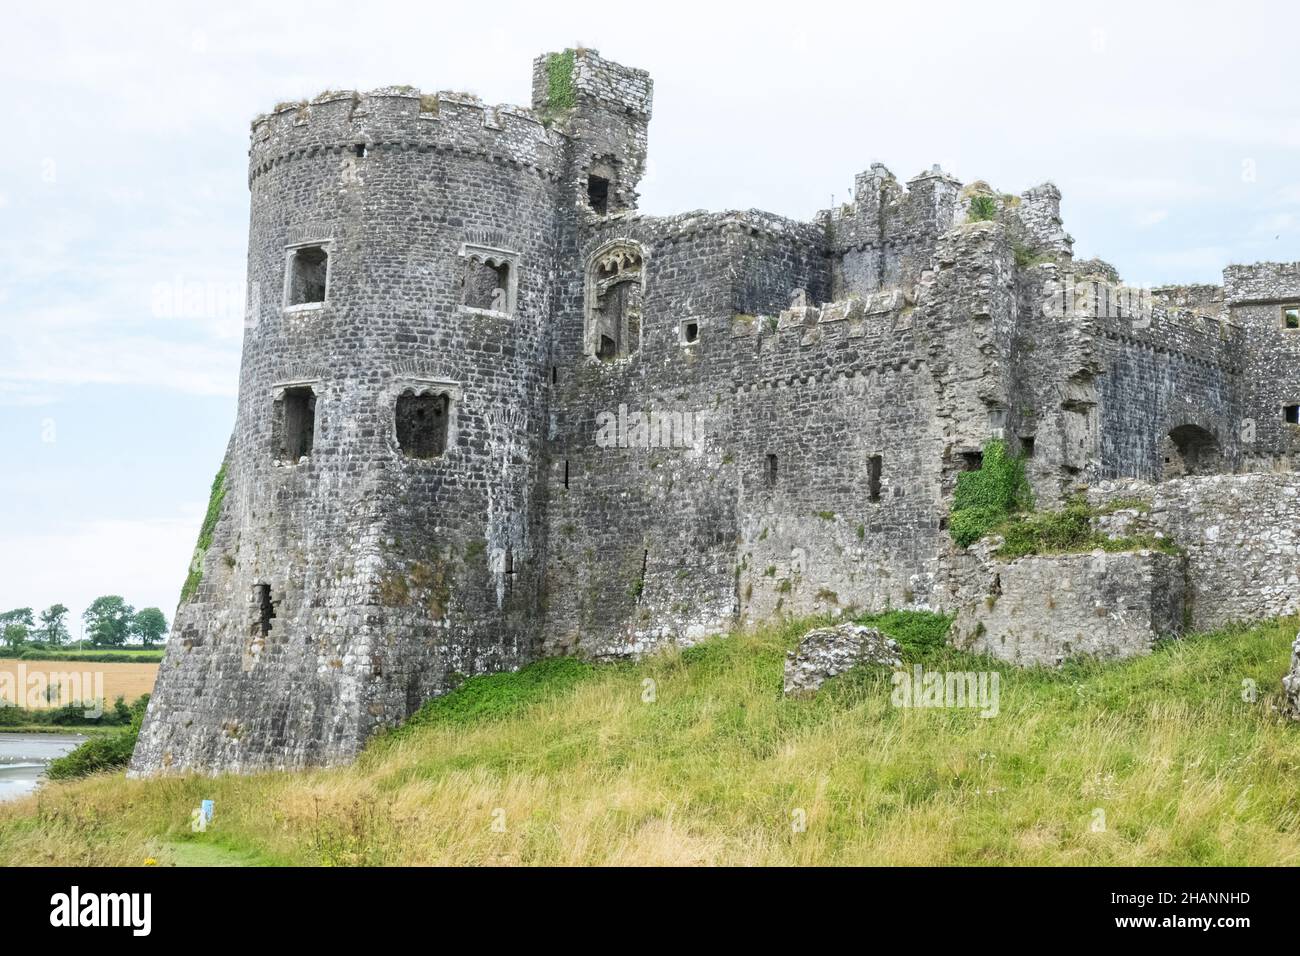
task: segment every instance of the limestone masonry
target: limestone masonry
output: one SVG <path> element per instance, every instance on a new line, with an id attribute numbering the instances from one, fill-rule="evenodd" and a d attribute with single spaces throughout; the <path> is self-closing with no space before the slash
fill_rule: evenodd
<path id="1" fill-rule="evenodd" d="M 651 217 L 636 212 L 653 97 L 650 76 L 578 49 L 535 60 L 531 109 L 486 105 L 471 96 L 395 87 L 286 104 L 253 122 L 250 158 L 249 306 L 235 431 L 133 763 L 133 773 L 295 767 L 350 760 L 374 731 L 395 724 L 467 675 L 516 667 L 545 655 L 625 656 L 784 614 L 909 607 L 958 612 L 956 640 L 1022 663 L 1140 652 L 1167 629 L 1297 611 L 1299 590 L 1300 263 L 1228 266 L 1222 287 L 1125 288 L 1104 261 L 1075 261 L 1051 183 L 1011 196 L 932 168 L 902 184 L 881 164 L 857 175 L 853 201 L 804 223 L 752 210 Z M 954 481 L 995 437 L 1024 456 L 1040 509 L 1086 489 L 1098 501 L 1144 490 L 1153 510 L 1140 516 L 1186 551 L 996 561 L 986 548 L 957 549 L 947 529 Z"/>

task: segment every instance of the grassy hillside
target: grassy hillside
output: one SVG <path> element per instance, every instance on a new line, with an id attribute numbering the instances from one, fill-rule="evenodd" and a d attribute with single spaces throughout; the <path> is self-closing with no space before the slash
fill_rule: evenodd
<path id="1" fill-rule="evenodd" d="M 880 670 L 847 674 L 811 700 L 781 699 L 782 656 L 809 622 L 716 640 L 633 664 L 597 667 L 570 660 L 549 660 L 519 673 L 472 679 L 457 693 L 431 703 L 408 727 L 374 742 L 356 766 L 298 774 L 129 781 L 117 775 L 48 785 L 40 796 L 0 807 L 0 863 L 196 864 L 832 864 L 1300 864 L 1300 727 L 1273 712 L 1298 619 L 1166 644 L 1147 658 L 1117 664 L 1069 666 L 1059 671 L 1017 671 L 936 646 L 946 621 L 895 613 L 880 622 L 902 638 L 909 657 L 937 669 L 999 671 L 1000 715 L 982 720 L 974 710 L 896 708 L 890 704 L 890 675 Z M 215 826 L 206 834 L 190 834 L 190 811 L 205 797 L 216 800 Z M 1257 699 L 1242 699 L 1246 679 L 1257 682 Z"/>

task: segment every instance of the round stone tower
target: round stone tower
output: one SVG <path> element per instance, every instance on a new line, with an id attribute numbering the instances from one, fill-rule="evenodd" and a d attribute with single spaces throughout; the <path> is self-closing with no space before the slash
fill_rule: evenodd
<path id="1" fill-rule="evenodd" d="M 542 448 L 550 308 L 555 276 L 556 211 L 565 140 L 524 110 L 486 108 L 471 97 L 390 88 L 366 94 L 326 93 L 311 102 L 285 104 L 253 123 L 250 157 L 249 305 L 235 430 L 214 497 L 214 518 L 192 570 L 132 769 L 137 772 L 298 766 L 348 760 L 375 728 L 397 722 L 463 675 L 508 668 L 529 660 L 538 641 Z"/>

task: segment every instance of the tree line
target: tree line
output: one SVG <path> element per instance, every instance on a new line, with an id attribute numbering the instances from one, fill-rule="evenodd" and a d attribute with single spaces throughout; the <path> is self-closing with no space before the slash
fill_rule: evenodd
<path id="1" fill-rule="evenodd" d="M 120 596 L 107 595 L 96 598 L 82 614 L 85 637 L 90 646 L 111 648 L 137 642 L 147 649 L 163 642 L 170 625 L 159 608 L 150 607 L 137 610 Z M 56 603 L 35 615 L 31 607 L 13 609 L 0 614 L 0 644 L 15 652 L 26 644 L 35 643 L 56 647 L 71 643 L 71 635 L 66 622 L 70 612 L 66 606 Z"/>

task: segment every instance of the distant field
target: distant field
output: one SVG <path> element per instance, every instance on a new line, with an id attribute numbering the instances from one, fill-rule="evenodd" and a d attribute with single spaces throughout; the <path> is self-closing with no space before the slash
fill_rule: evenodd
<path id="1" fill-rule="evenodd" d="M 155 663 L 94 663 L 65 660 L 49 661 L 20 660 L 0 658 L 0 674 L 7 673 L 14 675 L 13 682 L 17 681 L 20 666 L 29 680 L 34 675 L 43 675 L 47 686 L 55 682 L 66 683 L 68 678 L 59 679 L 58 674 L 91 674 L 92 688 L 95 674 L 103 674 L 103 692 L 106 702 L 110 705 L 117 696 L 124 696 L 129 703 L 143 694 L 152 693 L 159 665 Z"/>
<path id="2" fill-rule="evenodd" d="M 68 661 L 113 662 L 118 661 L 144 663 L 160 663 L 164 652 L 161 648 L 147 649 L 140 648 L 120 649 L 97 649 L 92 647 L 84 649 L 73 648 L 37 651 L 29 650 L 22 652 L 21 659 L 31 661 Z"/>

